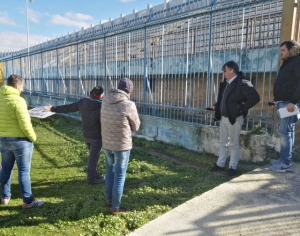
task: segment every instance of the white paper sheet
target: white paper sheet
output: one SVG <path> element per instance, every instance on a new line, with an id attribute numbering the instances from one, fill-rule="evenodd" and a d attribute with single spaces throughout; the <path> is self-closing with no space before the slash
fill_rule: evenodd
<path id="1" fill-rule="evenodd" d="M 29 110 L 29 114 L 31 117 L 40 118 L 38 119 L 43 119 L 48 117 L 56 113 L 52 112 L 50 112 L 45 109 L 44 106 L 40 106 Z"/>
<path id="2" fill-rule="evenodd" d="M 285 118 L 291 116 L 299 114 L 299 110 L 297 106 L 296 107 L 294 111 L 295 112 L 289 112 L 286 107 L 278 109 L 278 111 L 277 111 L 279 115 L 281 118 Z"/>

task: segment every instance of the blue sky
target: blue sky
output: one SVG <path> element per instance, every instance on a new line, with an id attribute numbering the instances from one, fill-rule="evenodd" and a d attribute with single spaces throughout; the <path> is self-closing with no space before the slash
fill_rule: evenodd
<path id="1" fill-rule="evenodd" d="M 88 27 L 92 24 L 97 25 L 100 21 L 104 21 L 110 18 L 114 19 L 119 18 L 121 14 L 127 15 L 132 13 L 134 9 L 140 11 L 148 8 L 148 4 L 155 6 L 164 3 L 164 0 L 35 0 L 31 4 L 29 0 L 0 0 L 0 51 L 16 51 L 27 47 L 26 3 L 28 1 L 29 37 L 29 45 L 34 45 L 59 36 L 74 32 L 74 30 L 79 30 L 83 27 Z"/>

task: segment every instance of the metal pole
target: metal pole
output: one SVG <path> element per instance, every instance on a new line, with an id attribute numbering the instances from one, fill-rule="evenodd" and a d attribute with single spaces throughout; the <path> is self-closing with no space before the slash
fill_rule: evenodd
<path id="1" fill-rule="evenodd" d="M 99 85 L 98 84 L 98 79 L 96 75 L 96 47 L 95 42 L 96 42 L 94 39 L 93 44 L 93 60 L 94 74 L 95 86 Z"/>
<path id="2" fill-rule="evenodd" d="M 31 83 L 30 66 L 30 61 L 29 56 L 30 58 L 29 42 L 29 28 L 28 11 L 28 2 L 29 1 L 25 0 L 26 4 L 26 14 L 27 30 L 27 71 L 29 82 L 29 91 L 31 94 Z M 29 0 L 31 3 L 35 0 Z"/>
<path id="3" fill-rule="evenodd" d="M 105 94 L 108 94 L 108 89 L 107 84 L 108 86 L 107 79 L 107 44 L 106 35 L 104 38 L 104 49 L 103 47 L 104 53 L 104 67 L 105 65 L 104 72 L 104 78 L 105 90 Z"/>
<path id="4" fill-rule="evenodd" d="M 80 54 L 79 49 L 79 45 L 78 40 L 76 45 L 77 55 L 77 64 L 76 62 L 77 66 L 77 94 L 79 97 L 80 93 L 80 72 L 79 57 L 79 52 Z"/>
<path id="5" fill-rule="evenodd" d="M 56 59 L 57 79 L 56 81 L 57 85 L 57 91 L 58 89 L 57 94 L 58 95 L 60 95 L 60 80 L 59 65 L 59 52 L 57 48 L 56 50 Z"/>
<path id="6" fill-rule="evenodd" d="M 130 65 L 131 51 L 131 47 L 130 42 L 131 38 L 130 37 L 130 32 L 129 35 L 129 40 L 128 38 L 129 42 L 128 51 L 129 51 L 128 56 L 128 78 L 130 78 L 130 73 L 131 73 L 130 69 Z"/>
<path id="7" fill-rule="evenodd" d="M 44 57 L 42 50 L 41 52 L 41 64 L 42 68 L 40 69 L 42 69 L 41 73 L 42 75 L 42 79 L 43 83 L 42 90 L 43 93 L 47 93 L 47 91 L 48 93 L 45 79 L 44 70 L 44 64 L 43 55 Z"/>
<path id="8" fill-rule="evenodd" d="M 116 38 L 115 43 L 115 81 L 117 81 L 118 71 L 118 44 L 116 43 L 118 43 L 117 39 L 118 41 L 118 36 L 115 36 L 115 40 Z"/>
<path id="9" fill-rule="evenodd" d="M 186 48 L 187 46 L 186 55 L 186 68 L 185 85 L 185 97 L 184 106 L 187 107 L 187 96 L 188 90 L 187 92 L 188 80 L 188 75 L 189 69 L 188 71 L 189 63 L 189 37 L 190 31 L 189 33 L 190 20 L 188 20 L 187 38 Z"/>
<path id="10" fill-rule="evenodd" d="M 210 18 L 209 35 L 209 41 L 208 58 L 208 64 L 207 79 L 207 83 L 206 106 L 211 106 L 211 97 L 210 99 L 211 91 L 211 79 L 212 61 L 212 12 L 213 4 L 210 8 Z"/>
<path id="11" fill-rule="evenodd" d="M 161 50 L 162 54 L 161 52 L 161 89 L 160 100 L 160 104 L 162 104 L 163 98 L 162 100 L 163 94 L 163 88 L 164 82 L 163 84 L 164 77 L 164 73 L 163 75 L 164 71 L 164 25 L 162 25 L 162 35 Z"/>
<path id="12" fill-rule="evenodd" d="M 144 32 L 144 88 L 143 95 L 144 93 L 144 98 L 143 100 L 145 104 L 147 101 L 147 93 L 146 95 L 147 89 L 147 78 L 148 80 L 147 75 L 148 77 L 147 72 L 147 29 L 145 25 Z M 146 114 L 146 107 L 144 107 L 143 115 L 144 114 Z"/>

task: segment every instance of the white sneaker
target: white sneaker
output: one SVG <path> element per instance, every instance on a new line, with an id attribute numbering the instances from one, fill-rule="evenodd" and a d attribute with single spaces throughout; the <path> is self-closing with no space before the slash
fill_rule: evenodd
<path id="1" fill-rule="evenodd" d="M 272 165 L 276 165 L 282 162 L 281 159 L 276 159 L 278 160 L 272 160 L 271 163 Z"/>
<path id="2" fill-rule="evenodd" d="M 282 172 L 280 173 L 289 172 L 293 172 L 293 167 L 292 163 L 287 165 L 288 164 L 280 163 L 276 165 L 276 164 L 270 166 L 269 169 L 276 172 Z"/>
<path id="3" fill-rule="evenodd" d="M 24 202 L 22 209 L 23 207 L 23 209 L 27 209 L 39 207 L 43 205 L 44 203 L 44 201 L 41 201 L 34 199 L 33 200 L 30 204 L 28 204 Z"/>
<path id="4" fill-rule="evenodd" d="M 2 198 L 1 200 L 1 204 L 5 205 L 9 205 L 8 204 L 10 200 L 10 198 Z"/>

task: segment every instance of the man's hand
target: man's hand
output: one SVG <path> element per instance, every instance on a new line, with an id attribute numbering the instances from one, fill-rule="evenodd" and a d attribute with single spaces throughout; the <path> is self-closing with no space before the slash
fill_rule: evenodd
<path id="1" fill-rule="evenodd" d="M 211 106 L 213 107 L 206 107 L 205 110 L 210 112 L 214 112 L 215 110 L 215 106 Z"/>
<path id="2" fill-rule="evenodd" d="M 296 110 L 296 105 L 292 103 L 289 103 L 286 108 L 288 111 L 289 112 L 294 112 L 295 108 Z"/>
<path id="3" fill-rule="evenodd" d="M 277 103 L 275 102 L 268 102 L 268 106 L 272 108 L 275 108 L 277 105 Z"/>
<path id="4" fill-rule="evenodd" d="M 51 107 L 53 106 L 50 105 L 48 106 L 44 106 L 44 109 L 51 112 Z"/>

